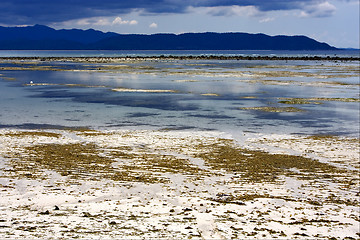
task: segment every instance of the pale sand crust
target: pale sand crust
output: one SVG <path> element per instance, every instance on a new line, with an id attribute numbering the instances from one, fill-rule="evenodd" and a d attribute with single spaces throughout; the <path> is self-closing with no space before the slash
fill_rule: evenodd
<path id="1" fill-rule="evenodd" d="M 174 93 L 177 92 L 173 90 L 153 89 L 139 89 L 123 88 L 113 88 L 112 91 L 119 92 L 139 92 L 156 93 Z"/>
<path id="2" fill-rule="evenodd" d="M 288 175 L 278 176 L 276 181 L 261 182 L 255 181 L 244 181 L 235 173 L 215 168 L 204 159 L 193 156 L 206 150 L 195 146 L 220 145 L 232 140 L 230 135 L 221 132 L 141 131 L 77 131 L 67 130 L 25 131 L 4 129 L 0 131 L 0 187 L 1 191 L 0 206 L 0 238 L 23 239 L 57 239 L 61 238 L 104 239 L 124 238 L 131 239 L 168 238 L 177 239 L 199 238 L 208 239 L 265 239 L 348 238 L 359 239 L 359 139 L 328 137 L 323 138 L 285 135 L 246 134 L 235 143 L 242 148 L 267 150 L 276 153 L 299 155 L 310 157 L 345 170 L 338 173 L 339 179 L 324 178 L 316 179 L 297 169 L 291 170 L 300 174 L 292 176 Z M 105 157 L 117 151 L 125 155 L 112 155 L 114 169 L 137 163 L 125 157 L 129 155 L 153 154 L 165 157 L 169 160 L 178 159 L 189 164 L 187 169 L 177 166 L 178 170 L 173 171 L 159 164 L 158 168 L 149 167 L 151 174 L 167 181 L 160 182 L 142 181 L 115 181 L 107 176 L 91 172 L 94 176 L 86 175 L 73 179 L 52 169 L 41 169 L 41 174 L 21 172 L 15 163 L 31 164 L 23 169 L 39 168 L 36 161 L 21 161 L 28 157 L 27 147 L 40 146 L 46 144 L 69 145 L 74 144 L 92 144 L 103 151 L 98 154 Z M 143 169 L 132 174 L 149 174 Z M 348 180 L 352 184 L 343 184 Z"/>

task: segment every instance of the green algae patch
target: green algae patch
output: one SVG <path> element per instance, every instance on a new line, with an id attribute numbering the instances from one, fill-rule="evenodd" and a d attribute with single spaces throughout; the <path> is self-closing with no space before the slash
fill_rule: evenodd
<path id="1" fill-rule="evenodd" d="M 55 68 L 54 66 L 40 66 L 38 65 L 34 66 L 30 65 L 28 66 L 18 66 L 0 67 L 0 70 L 15 71 L 20 71 L 24 70 L 33 71 L 64 71 L 64 69 Z"/>
<path id="2" fill-rule="evenodd" d="M 237 194 L 217 194 L 215 198 L 211 198 L 210 200 L 221 203 L 225 204 L 229 204 L 246 205 L 246 202 L 256 200 L 260 198 L 274 199 L 278 199 L 290 202 L 297 202 L 301 201 L 315 206 L 322 206 L 328 204 L 342 204 L 348 206 L 358 206 L 359 202 L 358 198 L 352 199 L 345 199 L 339 196 L 337 196 L 332 193 L 327 196 L 324 196 L 316 201 L 308 198 L 300 199 L 296 197 L 286 196 L 278 196 L 267 194 L 261 194 L 243 193 Z"/>
<path id="3" fill-rule="evenodd" d="M 12 176 L 21 178 L 38 179 L 47 179 L 46 170 L 54 171 L 66 177 L 70 180 L 99 180 L 106 179 L 116 181 L 153 183 L 160 182 L 164 183 L 169 181 L 165 173 L 171 173 L 175 174 L 180 173 L 193 179 L 198 179 L 210 174 L 206 171 L 191 163 L 186 156 L 180 157 L 170 154 L 164 153 L 160 153 L 151 149 L 134 146 L 122 145 L 101 147 L 90 140 L 85 142 L 59 143 L 49 143 L 18 146 L 12 152 L 8 151 L 4 156 L 9 159 L 10 166 L 12 167 L 7 173 Z M 46 132 L 38 132 L 25 131 L 21 132 L 11 132 L 4 135 L 14 139 L 44 137 L 61 138 L 61 134 Z M 104 133 L 85 129 L 82 131 L 69 131 L 80 136 L 92 138 L 94 137 L 107 138 L 113 137 L 114 133 Z M 122 137 L 131 137 L 131 133 L 122 135 Z"/>
<path id="4" fill-rule="evenodd" d="M 239 109 L 244 110 L 251 110 L 267 112 L 278 112 L 276 113 L 285 112 L 305 112 L 305 110 L 293 107 L 271 107 L 265 106 L 263 107 L 244 107 Z"/>
<path id="5" fill-rule="evenodd" d="M 306 139 L 316 140 L 323 141 L 329 141 L 329 144 L 339 141 L 344 142 L 355 143 L 359 143 L 360 145 L 360 139 L 358 138 L 345 138 L 337 136 L 331 135 L 314 135 L 306 137 Z"/>
<path id="6" fill-rule="evenodd" d="M 334 81 L 330 82 L 319 82 L 321 83 L 334 85 L 347 86 L 360 86 L 360 84 L 356 83 L 349 83 L 337 81 Z"/>
<path id="7" fill-rule="evenodd" d="M 240 82 L 244 82 L 252 84 L 274 85 L 285 86 L 295 85 L 302 86 L 324 87 L 340 87 L 338 86 L 357 88 L 360 86 L 360 84 L 354 83 L 350 83 L 335 81 L 302 81 L 296 80 L 298 81 L 292 80 L 266 80 L 254 79 L 252 80 L 239 80 Z M 329 78 L 327 77 L 318 77 L 321 78 Z"/>
<path id="8" fill-rule="evenodd" d="M 360 102 L 360 99 L 358 98 L 311 98 L 308 100 L 317 101 L 332 101 L 347 102 Z"/>
<path id="9" fill-rule="evenodd" d="M 292 105 L 301 104 L 322 104 L 324 103 L 309 100 L 300 98 L 282 98 L 280 99 L 285 99 L 280 101 L 279 102 L 279 103 Z"/>
<path id="10" fill-rule="evenodd" d="M 224 194 L 220 193 L 222 194 L 217 194 L 215 198 L 211 198 L 210 200 L 217 202 L 226 204 L 230 204 L 245 205 L 245 202 L 250 201 L 252 201 L 259 198 L 276 198 L 273 196 L 268 195 L 270 194 L 246 194 L 248 193 L 234 195 L 232 194 Z"/>
<path id="11" fill-rule="evenodd" d="M 315 98 L 277 98 L 280 99 L 279 103 L 290 104 L 322 104 L 322 103 L 318 101 L 330 101 L 349 102 L 360 102 L 360 99 L 358 98 L 323 98 L 319 97 Z"/>
<path id="12" fill-rule="evenodd" d="M 142 65 L 131 65 L 133 66 L 125 65 L 100 65 L 102 66 L 97 66 L 99 70 L 158 70 L 158 68 L 152 67 L 154 66 Z"/>
<path id="13" fill-rule="evenodd" d="M 272 154 L 264 151 L 239 148 L 231 140 L 223 140 L 222 142 L 206 145 L 200 145 L 197 147 L 203 151 L 194 156 L 204 159 L 207 165 L 216 170 L 224 170 L 230 173 L 236 173 L 240 181 L 267 182 L 276 181 L 278 177 L 282 175 L 303 177 L 311 179 L 322 178 L 328 178 L 343 173 L 343 170 L 339 169 L 334 166 L 306 157 L 283 154 Z"/>
<path id="14" fill-rule="evenodd" d="M 260 72 L 254 72 L 254 77 L 260 77 L 264 78 L 275 77 L 283 78 L 284 77 L 318 77 L 319 75 L 314 73 L 304 72 L 286 71 L 262 71 Z"/>
<path id="15" fill-rule="evenodd" d="M 33 161 L 37 163 L 50 169 L 55 170 L 62 175 L 79 175 L 87 173 L 93 173 L 96 167 L 96 172 L 103 172 L 107 169 L 107 165 L 110 163 L 108 158 L 99 156 L 99 153 L 95 145 L 91 144 L 84 144 L 76 143 L 74 144 L 45 144 L 28 147 L 26 149 L 29 154 L 29 160 Z"/>

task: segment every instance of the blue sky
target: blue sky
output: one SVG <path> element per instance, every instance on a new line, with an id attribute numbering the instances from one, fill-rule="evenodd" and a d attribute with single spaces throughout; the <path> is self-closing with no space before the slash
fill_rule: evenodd
<path id="1" fill-rule="evenodd" d="M 359 48 L 359 15 L 360 9 L 359 0 L 190 0 L 63 0 L 1 0 L 0 7 L 0 26 L 19 26 L 39 24 L 43 24 L 59 29 L 67 29 L 74 28 L 87 29 L 91 28 L 103 31 L 111 31 L 119 33 L 143 33 L 147 34 L 156 33 L 211 32 L 237 32 L 264 33 L 270 35 L 305 35 L 337 47 L 348 47 Z"/>

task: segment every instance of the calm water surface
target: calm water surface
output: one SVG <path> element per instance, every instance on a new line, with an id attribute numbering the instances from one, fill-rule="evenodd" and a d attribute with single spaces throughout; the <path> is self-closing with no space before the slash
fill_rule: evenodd
<path id="1" fill-rule="evenodd" d="M 359 62 L 348 62 L 344 63 L 330 62 L 276 61 L 187 60 L 138 61 L 94 64 L 67 62 L 22 62 L 0 61 L 0 127 L 36 128 L 45 127 L 89 127 L 99 129 L 172 129 L 217 130 L 228 132 L 236 136 L 244 131 L 264 133 L 334 134 L 359 137 L 359 90 Z M 290 99 L 297 98 L 313 100 L 305 104 L 284 104 L 284 98 Z M 296 112 L 274 112 L 262 111 L 259 107 L 278 109 L 290 108 Z"/>
<path id="2" fill-rule="evenodd" d="M 251 50 L 177 50 L 173 51 L 167 50 L 95 50 L 0 50 L 0 57 L 113 57 L 136 56 L 158 56 L 162 55 L 167 56 L 171 55 L 176 56 L 186 56 L 190 55 L 194 56 L 209 55 L 236 56 L 280 56 L 286 57 L 290 56 L 294 57 L 311 56 L 332 57 L 336 56 L 343 57 L 360 57 L 360 50 L 346 50 L 324 51 L 295 51 Z"/>

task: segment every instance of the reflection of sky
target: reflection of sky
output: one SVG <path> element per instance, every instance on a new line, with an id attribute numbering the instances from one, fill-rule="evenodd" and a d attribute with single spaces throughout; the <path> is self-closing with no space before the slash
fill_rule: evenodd
<path id="1" fill-rule="evenodd" d="M 255 72 L 260 70 L 253 66 L 232 61 L 226 61 L 195 65 L 190 61 L 186 62 L 191 64 L 185 66 L 178 62 L 172 63 L 151 63 L 152 70 L 131 69 L 123 72 L 106 71 L 102 72 L 86 71 L 82 72 L 60 71 L 22 71 L 2 72 L 5 77 L 15 77 L 16 81 L 1 80 L 0 109 L 0 126 L 32 124 L 46 124 L 68 126 L 111 127 L 126 127 L 188 129 L 214 129 L 233 132 L 246 131 L 276 133 L 300 133 L 309 134 L 320 133 L 357 135 L 359 128 L 359 103 L 325 101 L 320 105 L 288 105 L 279 103 L 279 98 L 351 97 L 358 98 L 359 86 L 304 86 L 295 84 L 283 85 L 275 85 L 244 81 L 244 76 L 238 77 L 234 76 L 226 77 L 218 73 L 229 71 Z M 287 107 L 291 106 L 303 109 L 306 112 L 284 113 L 275 113 L 240 109 L 251 107 Z M 151 89 L 176 90 L 176 93 L 118 92 L 111 91 L 112 88 Z M 79 84 L 93 87 L 85 87 L 60 85 L 38 86 L 23 86 L 31 81 L 38 83 L 65 84 Z M 294 81 L 314 81 L 314 78 L 298 77 L 288 79 Z M 354 81 L 354 78 L 342 78 L 341 82 Z M 197 71 L 197 74 L 183 75 L 189 71 Z M 320 81 L 340 81 L 336 78 Z M 274 77 L 270 80 L 286 80 Z M 207 93 L 212 93 L 218 95 L 201 95 Z"/>

